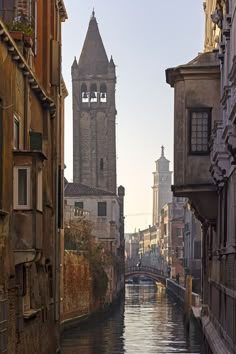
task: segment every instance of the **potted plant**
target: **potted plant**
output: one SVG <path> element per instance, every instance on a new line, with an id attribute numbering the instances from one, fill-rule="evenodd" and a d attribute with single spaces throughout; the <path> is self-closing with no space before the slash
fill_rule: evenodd
<path id="1" fill-rule="evenodd" d="M 33 33 L 33 29 L 30 23 L 26 21 L 21 21 L 21 16 L 20 18 L 10 23 L 6 23 L 6 26 L 11 34 L 12 38 L 17 41 L 22 41 L 24 40 L 25 45 L 29 47 L 32 47 L 33 43 L 32 37 Z"/>

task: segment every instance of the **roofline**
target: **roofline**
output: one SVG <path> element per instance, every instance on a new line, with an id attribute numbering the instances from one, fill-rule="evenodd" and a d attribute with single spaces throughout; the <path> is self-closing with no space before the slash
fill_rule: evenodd
<path id="1" fill-rule="evenodd" d="M 65 191 L 64 189 L 64 193 L 65 197 L 77 198 L 78 196 L 81 197 L 92 197 L 90 196 L 96 197 L 100 197 L 98 196 L 105 197 L 117 197 L 117 198 L 119 197 L 115 194 L 80 194 L 66 195 Z"/>
<path id="2" fill-rule="evenodd" d="M 88 188 L 92 188 L 97 191 L 99 192 L 103 192 L 105 194 L 101 194 L 101 196 L 105 196 L 118 197 L 116 193 L 111 192 L 104 190 L 91 186 L 81 183 L 73 182 L 72 182 L 68 182 L 65 187 L 64 190 L 64 195 L 66 192 L 66 190 L 69 185 L 72 184 L 80 185 Z M 90 196 L 88 195 L 92 196 L 95 195 L 93 196 L 97 196 L 99 195 L 91 194 L 80 194 L 80 196 Z M 70 197 L 76 197 L 79 195 L 77 194 L 73 195 L 70 195 Z"/>
<path id="3" fill-rule="evenodd" d="M 32 90 L 34 91 L 36 95 L 43 104 L 45 108 L 49 110 L 51 117 L 55 117 L 56 113 L 56 105 L 53 99 L 49 96 L 41 85 L 39 80 L 26 61 L 15 42 L 12 38 L 10 33 L 1 19 L 0 20 L 0 41 L 7 46 L 8 51 L 11 56 L 13 61 L 18 65 L 19 70 L 21 70 L 24 76 L 27 77 Z"/>
<path id="4" fill-rule="evenodd" d="M 178 81 L 183 80 L 185 76 L 192 75 L 199 75 L 200 73 L 204 76 L 216 75 L 220 77 L 220 62 L 218 63 L 213 63 L 210 61 L 204 65 L 194 64 L 194 61 L 201 56 L 209 54 L 209 53 L 212 54 L 212 52 L 206 52 L 198 54 L 194 59 L 193 59 L 189 62 L 185 64 L 182 64 L 178 66 L 170 68 L 165 69 L 166 78 L 166 82 L 172 87 L 174 87 L 175 82 Z"/>

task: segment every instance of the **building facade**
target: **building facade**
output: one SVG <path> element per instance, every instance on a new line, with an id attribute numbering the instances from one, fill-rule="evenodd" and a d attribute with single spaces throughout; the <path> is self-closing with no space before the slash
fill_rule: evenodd
<path id="1" fill-rule="evenodd" d="M 186 203 L 184 210 L 184 233 L 183 237 L 184 241 L 184 265 L 185 275 L 192 275 L 192 286 L 193 292 L 200 294 L 202 289 L 201 284 L 201 266 L 202 250 L 201 223 L 195 218 L 194 214 L 191 210 L 189 204 Z"/>
<path id="2" fill-rule="evenodd" d="M 29 2 L 17 1 L 0 1 L 0 174 L 0 321 L 1 325 L 0 336 L 0 352 L 32 354 L 32 352 L 53 353 L 59 352 L 59 304 L 60 300 L 59 287 L 59 258 L 60 238 L 63 233 L 63 212 L 62 208 L 63 190 L 62 180 L 64 167 L 63 154 L 63 119 L 64 109 L 63 105 L 66 89 L 62 79 L 60 67 L 61 24 L 67 17 L 63 1 L 33 1 Z"/>
<path id="3" fill-rule="evenodd" d="M 183 240 L 184 218 L 184 211 L 183 206 L 185 202 L 183 198 L 173 198 L 172 202 L 164 205 L 159 216 L 159 226 L 158 245 L 160 248 L 160 253 L 163 258 L 167 264 L 171 267 L 171 277 L 175 277 L 177 273 L 179 273 L 182 281 L 184 275 L 183 260 L 183 253 L 184 245 Z"/>
<path id="4" fill-rule="evenodd" d="M 236 107 L 235 93 L 236 89 L 236 46 L 235 42 L 236 24 L 236 0 L 209 0 L 204 2 L 204 7 L 206 19 L 205 32 L 205 50 L 189 63 L 166 71 L 167 82 L 175 89 L 174 142 L 174 182 L 173 191 L 175 196 L 188 197 L 195 214 L 202 224 L 202 265 L 203 269 L 202 290 L 203 307 L 202 316 L 202 325 L 207 344 L 207 348 L 214 353 L 235 353 L 236 343 L 236 262 L 235 258 L 236 250 L 235 177 L 236 173 L 235 168 L 236 134 L 235 135 Z"/>
<path id="5" fill-rule="evenodd" d="M 106 267 L 106 271 L 109 280 L 108 289 L 106 297 L 106 302 L 111 303 L 115 300 L 122 289 L 124 285 L 123 262 L 124 264 L 124 242 L 121 230 L 121 221 L 122 217 L 121 212 L 122 196 L 117 196 L 113 193 L 85 185 L 76 183 L 67 183 L 65 187 L 65 224 L 69 226 L 71 222 L 75 222 L 83 217 L 91 223 L 91 235 L 95 243 L 101 246 L 113 259 L 113 266 Z"/>
<path id="6" fill-rule="evenodd" d="M 171 181 L 172 173 L 169 169 L 169 162 L 164 155 L 164 146 L 162 146 L 161 151 L 161 156 L 156 162 L 156 171 L 152 173 L 154 178 L 153 191 L 153 225 L 156 225 L 158 223 L 158 219 L 162 208 L 165 204 L 171 202 L 172 197 L 171 186 Z"/>

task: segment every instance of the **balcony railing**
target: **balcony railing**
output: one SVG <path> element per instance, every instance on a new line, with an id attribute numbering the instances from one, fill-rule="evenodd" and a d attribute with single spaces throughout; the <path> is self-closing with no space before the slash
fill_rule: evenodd
<path id="1" fill-rule="evenodd" d="M 64 213 L 65 223 L 69 223 L 83 218 L 90 219 L 90 213 L 88 210 L 82 209 L 78 207 L 67 205 L 64 208 Z"/>

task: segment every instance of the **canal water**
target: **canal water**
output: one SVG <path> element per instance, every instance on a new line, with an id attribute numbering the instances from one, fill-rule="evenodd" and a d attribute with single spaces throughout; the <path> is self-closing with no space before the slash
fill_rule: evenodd
<path id="1" fill-rule="evenodd" d="M 126 285 L 126 291 L 125 302 L 111 314 L 106 318 L 101 321 L 96 320 L 94 323 L 90 323 L 71 330 L 65 334 L 62 342 L 63 354 L 133 354 L 190 353 L 202 353 L 200 348 L 201 344 L 201 334 L 196 326 L 192 322 L 189 332 L 185 330 L 183 322 L 183 314 L 177 303 L 167 295 L 165 289 L 152 284 L 141 284 L 137 285 Z"/>

